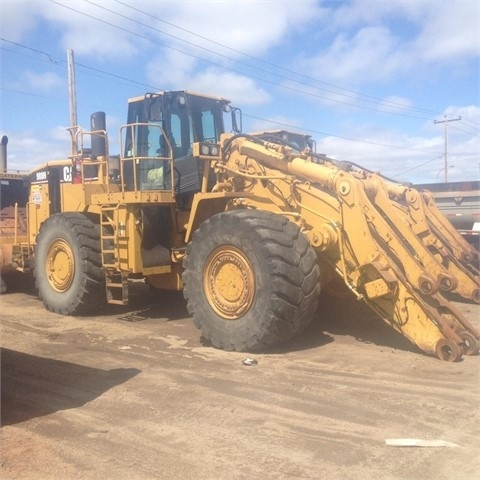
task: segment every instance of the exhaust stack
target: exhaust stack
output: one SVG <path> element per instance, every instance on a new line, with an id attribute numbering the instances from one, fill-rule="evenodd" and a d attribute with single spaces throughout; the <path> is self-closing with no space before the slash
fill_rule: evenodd
<path id="1" fill-rule="evenodd" d="M 7 169 L 7 149 L 8 137 L 4 135 L 1 139 L 0 152 L 0 172 L 5 172 Z"/>

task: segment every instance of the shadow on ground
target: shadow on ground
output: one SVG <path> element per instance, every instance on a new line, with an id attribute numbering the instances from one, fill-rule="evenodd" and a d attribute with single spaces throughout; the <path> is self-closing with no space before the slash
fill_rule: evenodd
<path id="1" fill-rule="evenodd" d="M 285 343 L 274 347 L 260 350 L 264 353 L 286 353 L 292 351 L 306 350 L 319 347 L 335 341 L 335 336 L 350 336 L 363 343 L 370 343 L 385 347 L 419 353 L 418 349 L 405 338 L 382 320 L 364 303 L 356 300 L 350 292 L 339 291 L 326 293 L 321 295 L 317 312 L 312 322 L 302 333 Z M 137 285 L 128 309 L 122 319 L 129 321 L 137 321 L 149 318 L 165 318 L 169 321 L 189 317 L 185 302 L 182 292 L 161 291 L 149 292 L 141 285 Z M 211 347 L 210 342 L 202 337 L 202 345 Z M 137 309 L 140 305 L 146 308 Z"/>
<path id="2" fill-rule="evenodd" d="M 400 334 L 380 319 L 365 303 L 356 300 L 351 293 L 339 287 L 335 287 L 322 293 L 316 315 L 314 319 L 304 332 L 288 342 L 265 352 L 278 353 L 319 347 L 334 341 L 334 336 L 342 335 L 354 337 L 357 341 L 408 351 L 418 352 L 419 350 Z M 150 287 L 142 280 L 129 281 L 129 304 L 125 306 L 111 305 L 98 306 L 95 315 L 115 316 L 127 322 L 140 322 L 148 319 L 174 321 L 190 317 L 182 291 L 158 290 Z M 11 277 L 15 283 L 16 289 L 20 289 L 24 292 L 35 295 L 33 280 L 28 276 L 16 273 Z M 212 346 L 203 338 L 202 343 L 206 346 Z"/>
<path id="3" fill-rule="evenodd" d="M 139 369 L 125 368 L 103 370 L 52 359 L 40 357 L 8 349 L 1 349 L 1 425 L 10 425 L 19 423 L 58 411 L 80 407 L 100 396 L 110 389 L 127 381 L 139 373 Z"/>
<path id="4" fill-rule="evenodd" d="M 6 272 L 2 272 L 2 277 L 4 281 L 6 286 L 6 290 L 5 294 L 7 295 L 11 293 L 24 293 L 29 295 L 36 296 L 35 282 L 33 276 L 31 272 L 24 273 L 16 271 L 8 271 Z"/>
<path id="5" fill-rule="evenodd" d="M 391 348 L 418 353 L 418 348 L 412 344 L 404 337 L 387 324 L 363 302 L 359 301 L 352 295 L 340 295 L 322 294 L 317 311 L 316 317 L 309 328 L 311 334 L 318 330 L 326 334 L 350 336 L 363 343 L 370 343 Z"/>
<path id="6" fill-rule="evenodd" d="M 161 318 L 170 321 L 177 320 L 189 317 L 185 300 L 181 291 L 157 290 L 153 289 L 141 282 L 130 283 L 130 288 L 129 305 L 124 307 L 117 307 L 116 312 L 122 320 L 133 322 L 149 319 L 157 319 Z M 105 313 L 110 315 L 114 313 L 113 306 L 108 306 Z"/>

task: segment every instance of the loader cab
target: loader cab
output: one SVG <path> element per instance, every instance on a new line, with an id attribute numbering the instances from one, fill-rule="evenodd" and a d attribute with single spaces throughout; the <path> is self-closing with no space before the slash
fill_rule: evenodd
<path id="1" fill-rule="evenodd" d="M 127 125 L 123 127 L 122 140 L 122 157 L 124 186 L 128 190 L 174 190 L 175 194 L 180 194 L 199 191 L 202 183 L 203 167 L 202 161 L 193 156 L 193 142 L 218 143 L 221 134 L 225 132 L 224 113 L 230 111 L 229 101 L 221 98 L 201 95 L 185 91 L 171 91 L 173 92 L 149 93 L 142 97 L 129 100 Z"/>

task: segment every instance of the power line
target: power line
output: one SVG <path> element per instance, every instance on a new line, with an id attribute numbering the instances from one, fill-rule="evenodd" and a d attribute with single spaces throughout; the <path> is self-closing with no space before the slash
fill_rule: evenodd
<path id="1" fill-rule="evenodd" d="M 415 149 L 397 145 L 393 145 L 357 139 L 311 129 L 305 129 L 306 131 L 317 134 L 346 140 L 356 142 L 395 149 L 414 151 L 425 153 L 428 150 Z M 93 67 L 79 63 L 78 62 L 77 65 L 91 71 L 112 77 L 118 80 L 122 80 L 134 84 L 153 89 L 159 89 L 157 87 L 146 84 Z M 55 61 L 49 53 L 15 42 L 1 38 L 2 41 L 13 44 L 17 46 L 46 56 L 49 62 L 55 64 L 65 63 L 65 60 L 61 60 Z M 258 117 L 244 113 L 245 116 L 251 118 L 283 126 L 289 128 L 297 128 L 294 126 L 271 120 Z M 306 93 L 295 89 L 291 89 L 302 93 Z M 117 28 L 127 31 L 121 27 L 116 26 Z M 17 92 L 19 93 L 28 94 L 27 92 Z M 91 17 L 102 22 L 103 22 L 95 17 Z M 53 0 L 49 0 L 54 3 L 58 3 Z M 107 22 L 104 22 L 110 25 L 115 26 Z M 70 9 L 70 7 L 64 7 Z M 58 5 L 65 6 L 60 4 Z"/>
<path id="2" fill-rule="evenodd" d="M 61 60 L 57 61 L 53 60 L 53 57 L 52 57 L 46 52 L 36 49 L 32 47 L 28 46 L 9 40 L 3 39 L 5 38 L 0 37 L 0 40 L 12 44 L 31 51 L 37 53 L 44 55 L 48 58 L 49 62 L 50 63 L 54 64 L 65 63 L 65 60 Z"/>
<path id="3" fill-rule="evenodd" d="M 58 98 L 50 96 L 42 95 L 21 90 L 3 87 L 0 87 L 0 90 L 23 95 L 41 98 L 58 101 L 61 102 L 65 102 L 65 100 L 63 99 Z"/>
<path id="4" fill-rule="evenodd" d="M 477 131 L 479 131 L 480 129 L 480 125 L 478 121 L 476 122 L 464 116 L 462 116 L 462 123 L 463 123 L 469 128 L 471 128 Z"/>
<path id="5" fill-rule="evenodd" d="M 338 138 L 349 141 L 395 149 L 414 151 L 425 153 L 428 150 L 423 150 L 405 147 L 403 146 L 386 144 L 382 143 L 363 140 L 353 138 L 306 128 L 305 131 L 320 135 Z M 145 84 L 117 75 L 84 64 L 78 63 L 75 65 L 77 65 L 95 72 L 110 76 L 116 79 L 120 79 L 125 81 L 155 89 L 155 87 Z M 243 115 L 246 117 L 293 129 L 297 128 L 296 126 L 247 114 L 244 111 Z M 15 42 L 12 42 L 1 37 L 0 40 L 7 42 L 28 50 L 34 51 L 43 55 L 50 59 L 52 59 L 51 55 L 46 52 Z M 65 63 L 65 59 L 58 61 L 53 61 L 54 64 Z M 19 93 L 28 94 L 27 92 L 17 92 Z"/>
<path id="6" fill-rule="evenodd" d="M 413 151 L 424 153 L 428 152 L 432 153 L 428 150 L 411 148 L 403 146 L 397 145 L 386 144 L 382 143 L 363 140 L 353 138 L 329 133 L 307 128 L 303 128 L 301 129 L 307 132 L 330 137 L 339 138 L 345 140 L 366 144 L 400 150 Z M 267 119 L 247 114 L 242 111 L 242 115 L 246 117 L 285 127 L 289 128 L 298 129 L 295 125 L 288 124 L 281 122 Z"/>
<path id="7" fill-rule="evenodd" d="M 386 101 L 376 97 L 328 83 L 299 73 L 281 66 L 276 65 L 227 46 L 174 24 L 118 0 L 113 0 L 117 3 L 149 17 L 201 39 L 254 60 L 297 76 L 303 78 L 332 87 L 338 90 L 345 91 L 355 95 L 375 100 L 374 104 L 383 103 L 379 107 L 392 106 L 406 110 L 433 113 L 438 113 L 431 110 L 420 108 L 410 107 L 397 102 Z M 89 0 L 83 0 L 90 4 L 147 28 L 171 37 L 195 47 L 244 65 L 268 73 L 272 73 L 271 71 L 258 68 L 201 46 L 145 24 L 107 8 Z M 58 2 L 50 0 L 52 3 L 113 27 L 124 31 L 132 35 L 135 35 L 168 48 L 172 48 L 177 51 L 183 54 L 192 56 L 200 60 L 208 62 L 209 61 L 205 59 L 161 43 L 149 38 L 130 31 L 119 26 L 90 15 Z M 242 73 L 242 74 L 258 80 L 297 92 L 302 94 L 314 96 L 318 98 L 345 104 L 357 108 L 373 110 L 371 108 L 349 102 L 341 101 L 337 99 L 314 94 L 282 85 L 277 82 L 268 82 L 267 80 Z M 287 77 L 280 77 L 306 86 L 324 90 L 335 95 L 340 95 L 352 98 L 351 96 L 338 92 L 319 87 L 313 87 L 313 85 L 291 79 Z M 425 119 L 425 117 L 414 117 L 405 113 L 393 112 L 386 112 L 379 108 L 374 108 L 373 111 L 395 115 L 406 116 Z M 209 62 L 221 68 L 240 73 L 233 69 L 224 66 Z M 50 62 L 55 63 L 55 61 L 49 56 Z M 372 100 L 359 99 L 365 101 L 372 102 Z M 37 51 L 35 48 L 30 50 Z"/>
<path id="8" fill-rule="evenodd" d="M 452 126 L 449 127 L 452 129 L 461 132 L 466 135 L 470 136 L 474 135 L 470 130 L 470 132 L 458 127 L 452 125 Z M 472 127 L 468 127 L 470 126 L 463 124 L 468 128 L 474 128 Z"/>
<path id="9" fill-rule="evenodd" d="M 154 86 L 125 77 L 109 72 L 84 64 L 80 63 L 76 63 L 76 65 L 85 69 L 111 77 L 115 79 L 124 81 L 128 83 L 140 86 L 145 87 L 152 90 L 159 90 L 158 86 Z"/>
<path id="10" fill-rule="evenodd" d="M 338 135 L 313 129 L 303 128 L 301 129 L 307 132 L 320 135 L 330 137 L 366 144 L 396 149 L 420 152 L 425 153 L 429 151 L 427 150 L 415 149 L 402 146 L 369 141 Z M 284 127 L 293 129 L 297 129 L 297 126 L 273 120 L 252 115 L 242 112 L 242 116 L 249 118 Z M 52 99 L 57 101 L 66 102 L 66 100 L 61 99 L 50 96 L 41 95 L 18 90 L 1 87 L 0 90 L 10 91 L 10 92 L 47 99 Z M 85 67 L 96 71 L 97 69 L 83 65 Z M 115 74 L 111 76 L 117 77 Z M 106 72 L 100 71 L 103 73 L 108 73 Z"/>
<path id="11" fill-rule="evenodd" d="M 278 83 L 278 81 L 272 81 L 247 73 L 239 71 L 235 69 L 212 61 L 158 41 L 151 38 L 129 30 L 123 27 L 78 10 L 72 7 L 63 4 L 54 0 L 48 0 L 52 3 L 107 25 L 143 39 L 201 61 L 215 66 L 221 69 L 246 76 L 260 82 L 305 95 L 331 102 L 342 104 L 361 109 L 373 111 L 389 115 L 428 120 L 431 117 L 420 116 L 416 116 L 406 113 L 394 112 L 383 109 L 388 106 L 388 100 L 379 105 L 380 108 L 370 107 L 349 102 L 330 97 L 328 97 Z M 94 3 L 88 0 L 83 0 L 88 3 L 92 4 L 102 9 L 147 28 L 165 34 L 165 33 L 155 28 L 125 16 L 107 8 Z M 195 47 L 228 59 L 240 64 L 244 63 L 227 56 L 200 46 L 191 42 L 186 41 L 172 35 L 166 34 Z M 296 81 L 286 77 L 276 74 L 277 78 L 282 78 L 304 86 L 312 87 L 318 89 L 323 89 L 303 82 Z M 406 110 L 410 109 L 414 111 L 418 109 L 416 109 L 397 103 L 396 108 L 400 107 Z M 272 72 L 245 64 L 251 68 L 272 74 Z M 370 100 L 361 100 L 367 102 L 373 102 Z M 336 95 L 344 95 L 337 92 Z M 374 102 L 377 106 L 380 102 Z M 433 111 L 429 113 L 439 113 Z"/>
<path id="12" fill-rule="evenodd" d="M 393 174 L 393 176 L 398 178 L 398 177 L 406 174 L 407 173 L 412 171 L 429 164 L 441 158 L 442 156 L 441 154 L 427 161 L 405 170 L 400 171 L 399 173 Z M 388 170 L 391 171 L 392 169 Z"/>
<path id="13" fill-rule="evenodd" d="M 253 60 L 293 75 L 297 77 L 306 79 L 335 89 L 340 91 L 334 91 L 320 87 L 314 87 L 333 94 L 355 99 L 359 97 L 364 97 L 369 100 L 362 100 L 377 104 L 380 103 L 382 107 L 386 107 L 390 106 L 395 108 L 433 114 L 438 114 L 439 112 L 427 109 L 407 106 L 401 103 L 382 99 L 378 97 L 342 87 L 302 74 L 298 72 L 243 52 L 179 26 L 160 18 L 119 0 L 113 0 L 117 3 L 153 19 L 182 31 L 202 40 L 206 41 Z M 86 2 L 130 20 L 137 23 L 186 43 L 231 60 L 268 73 L 272 73 L 271 71 L 252 66 L 240 61 L 185 40 L 181 38 L 144 24 L 99 5 L 89 0 L 83 0 Z M 287 77 L 281 76 L 283 78 L 306 86 L 313 87 L 310 83 L 298 82 Z M 348 92 L 348 95 L 340 92 Z"/>
<path id="14" fill-rule="evenodd" d="M 400 149 L 413 151 L 417 151 L 425 153 L 427 150 L 414 149 L 401 146 L 385 144 L 352 138 L 312 129 L 303 129 L 312 133 L 346 140 L 356 142 L 373 145 L 396 149 Z M 120 79 L 125 81 L 155 89 L 155 87 L 114 74 L 80 63 L 76 63 L 76 65 L 95 72 L 110 76 L 116 79 Z M 298 128 L 294 126 L 276 121 L 263 118 L 247 114 L 244 112 L 243 114 L 245 117 L 255 119 L 293 129 Z M 19 47 L 34 51 L 43 55 L 47 56 L 47 58 L 52 59 L 51 55 L 46 52 L 32 48 L 28 46 L 1 38 L 0 39 L 8 43 L 12 43 Z M 34 94 L 30 94 L 27 92 L 17 91 L 16 93 L 41 97 L 44 98 L 50 98 L 43 96 Z M 54 64 L 65 63 L 65 59 L 57 62 L 53 62 Z"/>
<path id="15" fill-rule="evenodd" d="M 76 61 L 75 65 L 84 69 L 88 70 L 107 76 L 111 77 L 117 80 L 121 80 L 130 84 L 134 84 L 140 86 L 145 87 L 149 89 L 158 90 L 158 86 L 154 86 L 125 77 L 100 69 L 81 63 L 77 62 Z M 27 45 L 22 44 L 5 39 L 0 37 L 0 40 L 34 52 L 41 54 L 47 57 L 49 59 L 44 61 L 51 64 L 58 65 L 66 62 L 65 60 L 61 60 L 55 61 L 52 56 L 48 53 L 41 50 L 35 49 Z M 15 54 L 27 56 L 31 58 L 37 58 L 32 56 L 31 56 L 10 50 L 2 48 L 1 49 Z"/>

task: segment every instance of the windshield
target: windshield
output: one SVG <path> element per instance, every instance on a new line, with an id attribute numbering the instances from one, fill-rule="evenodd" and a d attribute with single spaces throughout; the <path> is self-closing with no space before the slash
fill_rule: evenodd
<path id="1" fill-rule="evenodd" d="M 192 154 L 193 142 L 219 142 L 220 134 L 224 132 L 223 113 L 223 107 L 225 103 L 213 98 L 190 95 L 184 93 L 168 92 L 171 94 L 149 95 L 138 101 L 129 103 L 128 124 L 141 124 L 135 130 L 136 156 L 165 156 L 165 141 L 156 137 L 158 133 L 157 129 L 149 129 L 148 124 L 160 125 L 167 136 L 173 150 L 173 157 L 177 158 Z M 124 156 L 132 156 L 133 148 L 130 130 L 128 128 Z"/>
<path id="2" fill-rule="evenodd" d="M 170 163 L 173 159 L 175 180 L 175 189 L 179 192 L 196 191 L 200 189 L 203 164 L 193 156 L 193 142 L 206 142 L 217 143 L 224 130 L 223 116 L 224 108 L 229 101 L 192 94 L 182 91 L 158 94 L 146 94 L 143 98 L 129 102 L 128 125 L 124 130 L 124 142 L 123 155 L 124 163 L 129 162 L 132 166 L 125 165 L 126 177 L 133 177 L 133 184 L 142 190 L 174 188 L 169 179 Z M 155 176 L 155 186 L 151 180 Z M 155 174 L 151 173 L 155 168 Z"/>

